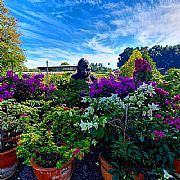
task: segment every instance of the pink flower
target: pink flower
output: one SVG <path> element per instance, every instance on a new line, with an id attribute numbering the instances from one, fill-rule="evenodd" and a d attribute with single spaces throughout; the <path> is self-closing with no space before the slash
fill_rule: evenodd
<path id="1" fill-rule="evenodd" d="M 0 98 L 0 102 L 4 101 L 2 100 L 4 99 Z"/>
<path id="2" fill-rule="evenodd" d="M 155 138 L 156 141 L 159 141 L 161 139 L 159 138 Z"/>
<path id="3" fill-rule="evenodd" d="M 179 101 L 180 99 L 180 94 L 179 94 L 175 96 L 173 100 L 175 101 Z"/>
<path id="4" fill-rule="evenodd" d="M 78 154 L 80 153 L 80 149 L 77 147 L 73 152 L 74 156 L 76 154 Z"/>
<path id="5" fill-rule="evenodd" d="M 22 114 L 19 116 L 24 117 L 28 116 L 28 114 Z"/>
<path id="6" fill-rule="evenodd" d="M 155 88 L 155 92 L 160 95 L 163 96 L 169 95 L 169 92 L 166 91 L 160 88 Z"/>
<path id="7" fill-rule="evenodd" d="M 157 118 L 161 118 L 162 117 L 161 114 L 157 114 L 156 116 Z"/>
<path id="8" fill-rule="evenodd" d="M 83 111 L 86 109 L 82 108 L 79 110 Z"/>
<path id="9" fill-rule="evenodd" d="M 155 130 L 154 133 L 154 134 L 157 138 L 161 138 L 165 137 L 165 134 L 163 132 Z"/>

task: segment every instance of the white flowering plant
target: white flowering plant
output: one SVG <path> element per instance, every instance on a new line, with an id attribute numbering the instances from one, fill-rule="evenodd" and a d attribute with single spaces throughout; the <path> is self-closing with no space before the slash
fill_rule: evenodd
<path id="1" fill-rule="evenodd" d="M 108 158 L 112 161 L 114 166 L 119 170 L 113 173 L 119 173 L 119 177 L 124 177 L 132 171 L 137 171 L 141 170 L 145 173 L 163 174 L 163 168 L 172 173 L 173 161 L 179 154 L 178 150 L 173 149 L 180 149 L 179 124 L 180 126 L 179 115 L 179 102 L 178 98 L 170 99 L 168 92 L 153 85 L 143 83 L 134 93 L 130 93 L 123 99 L 121 99 L 115 94 L 109 97 L 93 98 L 84 98 L 83 102 L 89 102 L 89 107 L 85 110 L 80 124 L 81 130 L 89 132 L 94 140 L 95 144 L 101 144 L 105 147 Z M 127 161 L 130 162 L 127 167 Z"/>

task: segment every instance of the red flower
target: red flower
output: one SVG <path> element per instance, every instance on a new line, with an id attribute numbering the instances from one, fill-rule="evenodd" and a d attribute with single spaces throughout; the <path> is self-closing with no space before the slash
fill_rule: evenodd
<path id="1" fill-rule="evenodd" d="M 83 159 L 84 155 L 82 152 L 80 155 Z"/>
<path id="2" fill-rule="evenodd" d="M 74 156 L 75 154 L 79 154 L 80 150 L 78 147 L 73 151 Z"/>
<path id="3" fill-rule="evenodd" d="M 18 139 L 22 138 L 21 137 L 21 135 L 18 135 Z"/>
<path id="4" fill-rule="evenodd" d="M 0 98 L 0 102 L 4 101 L 2 100 L 4 99 Z"/>
<path id="5" fill-rule="evenodd" d="M 53 130 L 48 130 L 48 133 L 51 133 L 52 131 Z"/>
<path id="6" fill-rule="evenodd" d="M 65 107 L 64 108 L 65 111 L 70 109 L 71 108 Z"/>

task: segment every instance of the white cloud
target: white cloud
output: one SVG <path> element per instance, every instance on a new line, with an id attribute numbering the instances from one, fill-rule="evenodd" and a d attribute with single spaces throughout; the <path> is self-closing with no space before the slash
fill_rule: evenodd
<path id="1" fill-rule="evenodd" d="M 111 35 L 114 39 L 118 39 L 119 37 L 132 35 L 134 38 L 137 42 L 138 45 L 147 46 L 151 46 L 155 44 L 172 44 L 170 45 L 176 44 L 180 42 L 180 1 L 174 0 L 161 0 L 159 4 L 154 5 L 153 7 L 149 6 L 145 3 L 138 4 L 134 7 L 130 7 L 124 6 L 123 11 L 119 10 L 112 10 L 111 14 L 114 18 L 111 22 L 111 24 L 116 26 L 116 30 L 111 31 Z M 124 16 L 125 11 L 129 16 Z"/>
<path id="2" fill-rule="evenodd" d="M 88 47 L 96 51 L 106 53 L 112 53 L 115 51 L 109 46 L 105 46 L 101 43 L 99 41 L 96 37 L 93 37 L 92 39 L 85 43 L 83 43 L 83 45 Z"/>

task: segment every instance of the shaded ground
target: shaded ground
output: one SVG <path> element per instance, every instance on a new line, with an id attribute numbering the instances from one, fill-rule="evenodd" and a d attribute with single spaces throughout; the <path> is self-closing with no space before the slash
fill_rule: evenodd
<path id="1" fill-rule="evenodd" d="M 97 164 L 99 163 L 97 154 L 96 154 L 92 152 L 92 153 L 88 155 L 82 160 L 76 160 L 75 165 L 74 172 L 72 177 L 71 180 L 103 180 L 100 170 L 100 166 Z M 37 180 L 34 174 L 33 169 L 29 166 L 25 165 L 24 166 L 20 160 L 16 173 L 10 180 Z"/>

